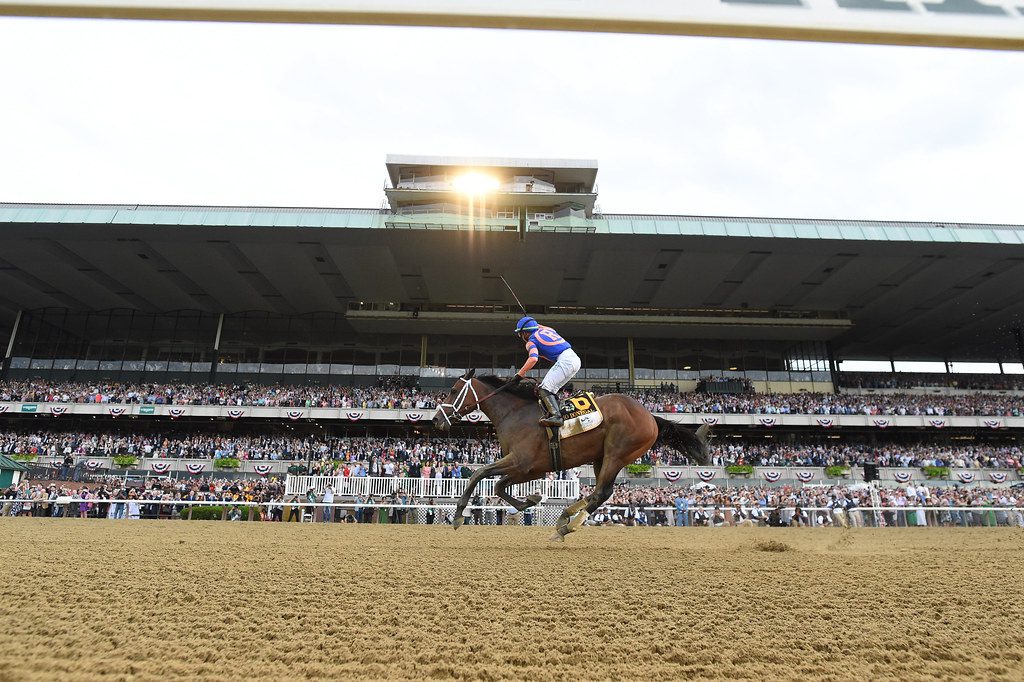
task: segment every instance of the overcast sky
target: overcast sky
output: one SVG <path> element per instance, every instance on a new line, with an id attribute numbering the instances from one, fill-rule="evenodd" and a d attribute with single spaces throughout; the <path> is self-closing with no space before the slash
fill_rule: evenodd
<path id="1" fill-rule="evenodd" d="M 0 130 L 0 201 L 380 207 L 386 153 L 586 158 L 599 160 L 599 206 L 609 212 L 897 219 L 1020 223 L 1024 138 L 1024 53 L 837 45 L 699 38 L 478 30 L 132 22 L 0 18 L 0 61 L 4 67 Z"/>

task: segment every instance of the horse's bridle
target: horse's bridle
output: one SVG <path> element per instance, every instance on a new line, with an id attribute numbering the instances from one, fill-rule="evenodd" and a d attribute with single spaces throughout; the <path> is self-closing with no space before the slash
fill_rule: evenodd
<path id="1" fill-rule="evenodd" d="M 463 384 L 456 396 L 451 403 L 439 403 L 439 409 L 441 414 L 444 418 L 449 427 L 454 423 L 460 421 L 463 416 L 473 410 L 481 401 L 479 398 L 471 378 L 460 377 L 459 379 Z M 471 392 L 475 402 L 471 405 L 469 410 L 462 412 L 467 397 Z M 452 411 L 450 415 L 445 409 L 449 407 Z"/>
<path id="2" fill-rule="evenodd" d="M 438 408 L 449 427 L 454 423 L 460 421 L 462 417 L 476 409 L 480 404 L 511 386 L 513 382 L 507 382 L 498 388 L 483 396 L 479 397 L 470 377 L 459 377 L 459 381 L 464 383 L 451 403 L 439 403 Z M 466 399 L 471 392 L 475 401 L 467 407 Z M 446 408 L 451 408 L 451 414 L 447 413 Z"/>

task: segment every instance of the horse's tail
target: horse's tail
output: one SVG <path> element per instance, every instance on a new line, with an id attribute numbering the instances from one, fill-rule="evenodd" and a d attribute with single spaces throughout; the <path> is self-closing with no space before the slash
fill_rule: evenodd
<path id="1" fill-rule="evenodd" d="M 702 465 L 708 465 L 710 460 L 707 442 L 707 435 L 710 429 L 705 423 L 695 431 L 660 417 L 654 416 L 658 429 L 656 444 L 664 444 L 683 454 L 696 463 Z"/>

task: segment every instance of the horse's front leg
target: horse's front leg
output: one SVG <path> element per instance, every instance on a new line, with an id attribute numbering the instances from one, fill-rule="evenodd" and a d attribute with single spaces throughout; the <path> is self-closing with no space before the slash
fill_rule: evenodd
<path id="1" fill-rule="evenodd" d="M 497 462 L 477 469 L 470 478 L 462 495 L 459 500 L 452 522 L 453 528 L 457 530 L 460 527 L 466 522 L 463 513 L 471 498 L 474 491 L 480 480 L 493 474 L 498 464 Z"/>

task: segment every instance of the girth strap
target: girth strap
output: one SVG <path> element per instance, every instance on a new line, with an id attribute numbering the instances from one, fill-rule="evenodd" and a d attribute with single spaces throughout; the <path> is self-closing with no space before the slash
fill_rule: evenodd
<path id="1" fill-rule="evenodd" d="M 561 459 L 559 431 L 559 427 L 546 427 L 549 439 L 549 448 L 552 470 L 557 473 L 563 470 Z"/>

